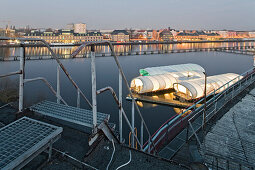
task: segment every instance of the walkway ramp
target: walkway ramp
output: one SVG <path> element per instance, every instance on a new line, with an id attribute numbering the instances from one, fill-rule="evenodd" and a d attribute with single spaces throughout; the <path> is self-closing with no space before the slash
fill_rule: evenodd
<path id="1" fill-rule="evenodd" d="M 93 128 L 93 115 L 92 110 L 88 110 L 80 108 L 69 106 L 48 101 L 44 101 L 30 107 L 30 111 L 31 110 L 40 114 L 55 118 L 59 120 L 61 120 L 75 124 L 76 124 L 87 127 L 88 128 Z M 98 125 L 102 123 L 104 120 L 108 121 L 110 117 L 110 115 L 108 114 L 97 112 L 97 121 Z"/>
<path id="2" fill-rule="evenodd" d="M 20 169 L 23 167 L 39 154 L 48 148 L 49 148 L 49 156 L 50 156 L 52 144 L 59 139 L 62 132 L 62 128 L 38 121 L 27 117 L 24 117 L 0 129 L 0 169 Z"/>

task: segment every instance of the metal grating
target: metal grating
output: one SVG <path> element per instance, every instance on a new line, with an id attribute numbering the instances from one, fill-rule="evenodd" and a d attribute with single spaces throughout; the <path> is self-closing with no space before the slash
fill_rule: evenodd
<path id="1" fill-rule="evenodd" d="M 29 117 L 24 117 L 0 129 L 0 169 L 12 169 L 19 166 L 24 162 L 33 156 L 33 157 L 41 153 L 37 151 L 41 149 L 46 145 L 56 141 L 60 135 L 62 131 L 62 127 L 57 127 L 52 125 L 28 118 Z"/>
<path id="2" fill-rule="evenodd" d="M 48 101 L 44 101 L 42 102 L 30 107 L 31 110 L 44 115 L 66 121 L 92 128 L 93 126 L 93 114 L 91 110 L 88 110 L 75 107 L 69 106 Z M 110 115 L 108 114 L 97 112 L 97 123 L 100 124 L 105 120 L 109 121 Z"/>

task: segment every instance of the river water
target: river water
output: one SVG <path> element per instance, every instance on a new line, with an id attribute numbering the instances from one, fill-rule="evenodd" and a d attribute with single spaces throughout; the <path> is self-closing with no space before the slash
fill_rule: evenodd
<path id="1" fill-rule="evenodd" d="M 253 57 L 246 55 L 228 53 L 218 52 L 191 52 L 189 53 L 155 54 L 147 55 L 120 56 L 119 59 L 128 81 L 139 75 L 139 69 L 147 67 L 189 63 L 195 63 L 200 65 L 205 68 L 208 76 L 226 73 L 235 73 L 240 74 L 250 69 L 253 65 Z M 61 60 L 61 61 L 88 98 L 91 100 L 91 87 L 90 58 L 79 58 L 75 59 Z M 112 57 L 97 57 L 96 60 L 97 90 L 110 85 L 118 93 L 118 72 L 117 67 Z M 56 61 L 52 60 L 31 60 L 26 62 L 26 67 L 25 74 L 26 78 L 45 77 L 53 86 L 56 90 Z M 155 132 L 164 122 L 175 114 L 173 108 L 166 106 L 158 106 L 154 107 L 142 107 L 141 111 L 148 126 L 151 133 Z M 25 103 L 26 107 L 45 99 L 53 101 L 56 100 L 47 87 L 40 82 L 32 82 L 25 85 Z M 110 121 L 118 125 L 118 108 L 109 92 L 98 95 L 98 111 L 110 114 L 111 116 Z M 61 72 L 61 94 L 68 104 L 75 106 L 77 93 L 75 89 L 65 76 L 63 72 Z M 11 62 L 0 62 L 0 74 L 18 70 L 19 66 L 19 61 L 13 61 Z M 131 103 L 124 99 L 124 108 L 129 117 L 131 117 Z M 136 114 L 135 123 L 139 133 L 140 119 Z M 124 124 L 125 138 L 127 139 L 128 130 L 125 122 Z M 127 96 L 127 89 L 123 85 L 123 96 Z M 83 108 L 89 108 L 82 99 L 81 106 Z M 18 81 L 18 76 L 13 76 L 12 79 Z M 2 53 L 0 56 L 6 55 Z M 11 52 L 13 49 L 9 49 Z"/>

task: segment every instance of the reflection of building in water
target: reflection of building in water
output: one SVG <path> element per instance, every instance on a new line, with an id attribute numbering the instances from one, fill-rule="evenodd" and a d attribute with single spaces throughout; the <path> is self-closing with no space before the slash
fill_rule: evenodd
<path id="1" fill-rule="evenodd" d="M 49 31 L 50 32 L 46 32 L 32 31 L 24 36 L 26 38 L 38 38 L 46 40 L 49 43 L 75 43 L 93 41 L 102 41 L 103 39 L 103 37 L 101 33 L 99 32 L 81 33 L 75 33 L 74 30 L 59 30 L 55 32 Z"/>

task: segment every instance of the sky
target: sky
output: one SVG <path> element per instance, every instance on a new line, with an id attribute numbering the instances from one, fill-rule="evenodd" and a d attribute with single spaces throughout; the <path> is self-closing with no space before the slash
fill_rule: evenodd
<path id="1" fill-rule="evenodd" d="M 175 29 L 196 29 L 200 30 L 205 29 L 209 30 L 214 29 L 247 30 L 255 30 L 255 0 L 0 0 L 0 27 L 4 27 L 7 23 L 2 21 L 11 21 L 11 25 L 15 25 L 17 27 L 22 27 L 29 25 L 34 28 L 65 28 L 68 23 L 75 23 L 82 22 L 87 24 L 87 29 L 123 29 L 127 28 L 148 29 L 159 29 L 169 27 Z"/>

